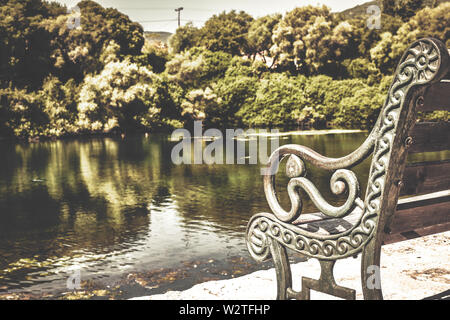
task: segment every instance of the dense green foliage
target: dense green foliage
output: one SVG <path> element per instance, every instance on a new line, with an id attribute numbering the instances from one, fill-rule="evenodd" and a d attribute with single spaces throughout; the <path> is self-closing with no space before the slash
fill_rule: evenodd
<path id="1" fill-rule="evenodd" d="M 74 27 L 67 23 L 76 13 L 67 13 L 67 8 L 56 3 L 37 0 L 0 0 L 0 137 L 15 137 L 57 136 L 97 132 L 140 132 L 188 126 L 195 120 L 203 120 L 206 127 L 292 127 L 300 123 L 311 123 L 316 129 L 330 125 L 347 128 L 370 128 L 375 121 L 387 91 L 395 67 L 402 53 L 413 40 L 426 36 L 440 38 L 450 47 L 450 2 L 409 0 L 382 1 L 384 10 L 381 19 L 381 29 L 368 29 L 366 14 L 350 15 L 330 13 L 330 8 L 309 6 L 296 8 L 283 15 L 276 14 L 255 18 L 244 12 L 223 12 L 212 16 L 200 29 L 189 23 L 180 27 L 169 40 L 169 47 L 146 42 L 142 27 L 115 9 L 107 9 L 92 1 L 80 1 L 80 26 Z M 422 116 L 429 120 L 448 119 L 448 112 Z"/>

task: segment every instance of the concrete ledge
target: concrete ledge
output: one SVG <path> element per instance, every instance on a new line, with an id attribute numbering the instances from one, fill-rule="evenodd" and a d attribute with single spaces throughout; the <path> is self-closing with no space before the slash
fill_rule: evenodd
<path id="1" fill-rule="evenodd" d="M 450 290 L 450 231 L 447 232 L 387 245 L 382 247 L 382 257 L 381 276 L 384 299 L 409 299 L 416 300 L 438 295 Z M 276 293 L 276 281 L 274 268 L 257 272 L 234 279 L 207 282 L 196 285 L 186 291 L 170 291 L 164 294 L 132 298 L 138 300 L 243 300 L 266 300 L 275 299 Z M 360 277 L 360 257 L 340 260 L 335 265 L 335 276 L 337 284 L 357 290 L 357 299 L 363 299 L 361 288 Z M 318 279 L 320 273 L 318 260 L 310 259 L 310 260 L 293 265 L 292 270 L 295 290 L 301 290 L 299 279 L 302 275 Z M 311 291 L 311 299 L 337 299 L 328 295 Z M 446 292 L 446 297 L 450 296 L 450 292 Z"/>

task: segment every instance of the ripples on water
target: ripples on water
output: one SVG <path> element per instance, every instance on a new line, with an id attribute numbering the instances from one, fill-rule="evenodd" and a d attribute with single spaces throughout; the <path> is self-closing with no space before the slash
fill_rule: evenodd
<path id="1" fill-rule="evenodd" d="M 66 278 L 78 268 L 85 279 L 106 280 L 136 270 L 148 270 L 164 267 L 176 267 L 186 261 L 215 258 L 225 264 L 233 256 L 248 256 L 244 238 L 247 221 L 255 213 L 269 210 L 263 192 L 262 178 L 258 165 L 173 165 L 170 156 L 172 147 L 178 142 L 170 142 L 167 135 L 153 135 L 147 138 L 139 136 L 123 140 L 110 138 L 43 142 L 35 144 L 17 144 L 3 141 L 0 145 L 0 270 L 0 292 L 19 290 L 40 291 L 66 288 Z M 342 156 L 354 150 L 364 140 L 366 133 L 284 137 L 279 144 L 294 143 L 306 145 L 323 154 L 333 157 Z M 330 173 L 308 168 L 308 177 L 323 190 L 329 190 Z M 364 190 L 369 164 L 366 160 L 355 169 Z M 278 179 L 280 191 L 285 189 L 287 177 Z M 310 202 L 304 201 L 304 208 L 310 212 L 315 210 Z M 323 194 L 329 199 L 339 201 L 329 192 Z M 281 194 L 282 203 L 287 204 L 287 195 Z"/>

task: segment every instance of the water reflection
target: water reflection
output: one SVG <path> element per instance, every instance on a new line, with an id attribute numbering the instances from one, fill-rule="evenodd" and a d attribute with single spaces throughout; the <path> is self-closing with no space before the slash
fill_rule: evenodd
<path id="1" fill-rule="evenodd" d="M 205 257 L 224 261 L 228 257 L 238 255 L 247 256 L 244 234 L 248 219 L 255 213 L 269 210 L 264 197 L 259 165 L 174 165 L 171 161 L 171 151 L 176 142 L 170 141 L 166 135 L 153 135 L 149 137 L 140 136 L 118 139 L 110 138 L 43 142 L 35 144 L 15 144 L 1 141 L 0 176 L 0 291 L 19 289 L 41 290 L 65 287 L 67 277 L 76 268 L 80 268 L 84 278 L 107 279 L 131 270 L 147 270 L 152 268 L 177 266 L 182 262 Z M 349 153 L 362 143 L 367 133 L 351 134 L 283 137 L 279 144 L 294 143 L 303 144 L 331 157 L 338 157 Z M 308 168 L 308 177 L 322 189 L 326 198 L 337 203 L 341 201 L 329 192 L 330 172 Z M 364 191 L 370 158 L 355 168 Z M 284 190 L 287 183 L 286 176 L 276 180 L 280 190 Z M 304 201 L 304 208 L 310 212 L 315 210 L 310 201 Z M 415 156 L 417 161 L 430 157 L 441 157 L 445 154 L 434 154 L 430 156 Z M 281 192 L 281 204 L 288 205 L 287 194 Z"/>

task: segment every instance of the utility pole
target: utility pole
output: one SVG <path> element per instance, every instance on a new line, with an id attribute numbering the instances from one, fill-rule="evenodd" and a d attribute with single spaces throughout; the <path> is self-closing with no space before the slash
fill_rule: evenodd
<path id="1" fill-rule="evenodd" d="M 174 10 L 178 13 L 178 27 L 180 27 L 180 13 L 182 9 L 183 11 L 183 7 L 180 7 Z"/>

